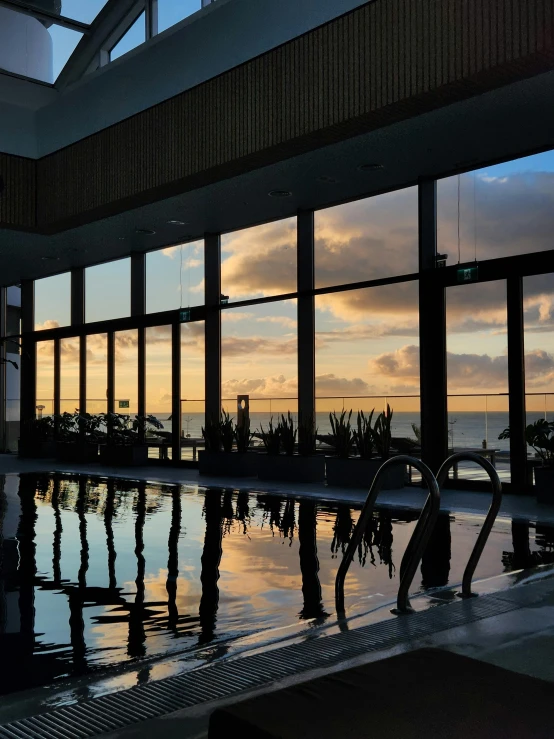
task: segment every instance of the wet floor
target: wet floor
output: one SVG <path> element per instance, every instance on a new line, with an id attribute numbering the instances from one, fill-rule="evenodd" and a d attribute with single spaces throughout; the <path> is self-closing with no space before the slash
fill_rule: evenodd
<path id="1" fill-rule="evenodd" d="M 0 692 L 6 693 L 160 656 L 212 645 L 223 654 L 230 639 L 247 634 L 303 622 L 308 629 L 334 616 L 334 577 L 359 513 L 352 506 L 244 492 L 81 477 L 30 475 L 0 477 L 0 645 L 5 662 L 14 666 L 0 677 Z M 377 511 L 348 574 L 345 590 L 347 613 L 359 613 L 395 597 L 401 558 L 414 527 L 417 513 L 386 510 Z M 445 515 L 440 518 L 413 585 L 413 591 L 459 582 L 482 521 L 482 517 Z M 554 529 L 498 520 L 475 577 L 489 577 L 507 571 L 554 560 Z"/>

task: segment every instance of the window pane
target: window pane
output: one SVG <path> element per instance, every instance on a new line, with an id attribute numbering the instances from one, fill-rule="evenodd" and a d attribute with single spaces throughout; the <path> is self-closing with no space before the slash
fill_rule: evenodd
<path id="1" fill-rule="evenodd" d="M 181 307 L 204 305 L 204 241 L 197 241 L 190 243 L 166 248 L 152 252 L 146 254 L 146 309 L 148 313 L 177 309 Z"/>
<path id="2" fill-rule="evenodd" d="M 315 212 L 315 287 L 325 287 L 418 272 L 418 199 L 417 188 L 409 188 L 321 210 Z"/>
<path id="3" fill-rule="evenodd" d="M 112 61 L 116 59 L 145 42 L 145 15 L 143 12 L 121 39 L 110 52 L 110 60 Z"/>
<path id="4" fill-rule="evenodd" d="M 230 301 L 296 292 L 296 217 L 291 218 L 223 235 L 221 239 L 222 265 L 222 293 L 229 296 Z"/>
<path id="5" fill-rule="evenodd" d="M 37 357 L 36 396 L 37 416 L 48 416 L 53 415 L 54 409 L 54 341 L 46 341 L 44 342 L 37 342 Z"/>
<path id="6" fill-rule="evenodd" d="M 107 334 L 94 334 L 86 337 L 87 345 L 87 374 L 86 378 L 87 394 L 87 412 L 95 414 L 107 412 Z"/>
<path id="7" fill-rule="evenodd" d="M 158 10 L 159 16 L 158 25 L 158 29 L 160 33 L 201 9 L 201 0 L 158 0 Z"/>
<path id="8" fill-rule="evenodd" d="M 171 362 L 172 356 L 172 340 L 171 325 L 164 326 L 150 327 L 146 329 L 146 413 L 154 416 L 164 424 L 164 430 L 158 434 L 167 443 L 164 448 L 150 450 L 150 456 L 171 457 L 171 450 L 167 445 L 171 446 L 172 424 L 171 418 L 172 404 Z"/>
<path id="9" fill-rule="evenodd" d="M 53 53 L 53 74 L 52 81 L 55 81 L 77 46 L 83 35 L 82 33 L 57 25 L 52 25 L 48 30 L 52 39 Z"/>
<path id="10" fill-rule="evenodd" d="M 205 423 L 204 408 L 205 380 L 204 351 L 204 322 L 195 322 L 181 324 L 181 393 L 182 429 L 185 440 L 182 445 L 181 458 L 190 460 L 195 458 L 195 440 L 203 439 L 201 430 Z M 185 439 L 190 439 L 189 443 Z"/>
<path id="11" fill-rule="evenodd" d="M 130 315 L 130 259 L 127 258 L 85 269 L 86 292 L 86 321 L 91 322 L 126 317 Z"/>
<path id="12" fill-rule="evenodd" d="M 136 415 L 138 411 L 138 330 L 133 330 L 115 332 L 115 412 L 127 415 Z"/>
<path id="13" fill-rule="evenodd" d="M 408 282 L 394 285 L 342 292 L 335 294 L 316 296 L 316 399 L 317 421 L 321 434 L 330 432 L 329 412 L 353 409 L 352 420 L 359 411 L 370 412 L 374 408 L 375 416 L 383 410 L 388 402 L 393 410 L 393 436 L 414 438 L 413 424 L 420 425 L 420 410 L 418 288 L 418 282 Z"/>
<path id="14" fill-rule="evenodd" d="M 261 421 L 265 426 L 271 415 L 297 411 L 297 342 L 296 305 L 293 300 L 222 311 L 222 391 L 223 405 L 236 420 L 236 395 L 241 394 L 251 395 L 250 409 L 252 428 L 258 428 Z"/>
<path id="15" fill-rule="evenodd" d="M 55 276 L 36 280 L 34 285 L 35 291 L 35 330 L 51 328 L 70 325 L 71 297 L 71 276 L 68 272 Z"/>
<path id="16" fill-rule="evenodd" d="M 79 355 L 80 339 L 77 337 L 66 339 L 61 339 L 60 344 L 61 359 L 60 364 L 60 409 L 62 413 L 66 412 L 73 413 L 79 408 Z"/>
<path id="17" fill-rule="evenodd" d="M 554 274 L 547 274 L 523 278 L 524 296 L 525 358 L 526 399 L 527 423 L 532 423 L 543 417 L 550 421 L 554 420 Z"/>
<path id="18" fill-rule="evenodd" d="M 63 0 L 61 11 L 63 16 L 88 24 L 92 23 L 98 14 L 106 4 L 108 0 Z M 33 0 L 32 4 L 36 6 L 44 8 L 45 4 L 44 0 L 40 2 Z M 52 1 L 46 4 L 52 5 Z"/>
<path id="19" fill-rule="evenodd" d="M 490 259 L 512 255 L 552 250 L 552 230 L 554 219 L 554 151 L 544 153 L 477 170 L 473 172 L 440 180 L 437 187 L 438 247 L 440 252 L 448 254 L 450 264 L 458 262 L 458 221 L 459 225 L 459 257 L 461 262 Z"/>

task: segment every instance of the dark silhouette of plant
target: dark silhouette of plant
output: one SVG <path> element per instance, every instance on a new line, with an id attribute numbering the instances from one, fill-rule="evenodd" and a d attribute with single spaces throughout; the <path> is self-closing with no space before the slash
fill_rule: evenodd
<path id="1" fill-rule="evenodd" d="M 205 441 L 205 445 L 206 451 L 215 452 L 219 452 L 221 449 L 221 439 L 220 422 L 213 417 L 207 419 L 205 427 L 202 427 L 202 435 Z"/>
<path id="2" fill-rule="evenodd" d="M 220 428 L 221 441 L 224 452 L 228 453 L 232 451 L 234 439 L 234 426 L 233 419 L 223 410 L 221 411 Z"/>
<path id="3" fill-rule="evenodd" d="M 284 451 L 287 456 L 292 456 L 294 453 L 296 442 L 297 430 L 295 427 L 294 421 L 289 411 L 286 417 L 282 414 L 278 426 L 280 436 L 280 440 Z"/>
<path id="4" fill-rule="evenodd" d="M 299 419 L 298 430 L 298 451 L 301 456 L 310 456 L 314 454 L 316 450 L 316 439 L 318 431 L 317 427 L 315 425 L 313 413 L 306 416 L 301 415 Z"/>
<path id="5" fill-rule="evenodd" d="M 378 456 L 384 460 L 388 459 L 390 455 L 391 439 L 391 425 L 393 414 L 389 404 L 387 404 L 386 412 L 382 412 L 376 419 L 373 431 L 374 433 L 374 441 Z"/>
<path id="6" fill-rule="evenodd" d="M 247 452 L 250 447 L 250 445 L 253 435 L 250 430 L 250 423 L 249 419 L 245 419 L 241 425 L 236 425 L 234 431 L 234 435 L 238 452 L 243 453 Z"/>
<path id="7" fill-rule="evenodd" d="M 273 455 L 278 455 L 280 452 L 280 438 L 281 432 L 280 425 L 274 426 L 273 423 L 273 417 L 271 417 L 266 431 L 260 423 L 260 434 L 267 453 Z"/>
<path id="8" fill-rule="evenodd" d="M 347 416 L 344 409 L 338 418 L 334 410 L 329 416 L 332 432 L 332 438 L 331 443 L 338 458 L 347 459 L 350 455 L 352 447 L 352 431 L 350 422 L 352 411 L 351 409 Z"/>
<path id="9" fill-rule="evenodd" d="M 363 411 L 359 411 L 357 415 L 357 427 L 353 432 L 353 439 L 358 455 L 363 459 L 370 459 L 374 449 L 374 433 L 371 424 L 374 412 L 374 408 L 368 417 L 364 415 Z"/>
<path id="10" fill-rule="evenodd" d="M 525 433 L 525 439 L 527 444 L 533 448 L 542 461 L 543 466 L 550 467 L 554 467 L 554 422 L 549 422 L 545 419 L 540 419 L 533 423 L 526 426 Z M 510 428 L 508 427 L 497 437 L 501 440 L 510 439 Z"/>

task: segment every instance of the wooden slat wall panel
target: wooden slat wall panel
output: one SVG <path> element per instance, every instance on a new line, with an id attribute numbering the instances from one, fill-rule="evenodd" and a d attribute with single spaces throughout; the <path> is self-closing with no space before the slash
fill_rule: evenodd
<path id="1" fill-rule="evenodd" d="M 352 12 L 174 98 L 38 161 L 39 223 L 45 230 L 62 228 L 195 187 L 408 117 L 553 67 L 553 0 L 373 0 Z M 32 213 L 10 214 L 0 200 L 0 218 L 32 222 Z"/>
<path id="2" fill-rule="evenodd" d="M 8 227 L 33 230 L 36 226 L 36 161 L 20 157 L 0 153 L 0 224 Z"/>

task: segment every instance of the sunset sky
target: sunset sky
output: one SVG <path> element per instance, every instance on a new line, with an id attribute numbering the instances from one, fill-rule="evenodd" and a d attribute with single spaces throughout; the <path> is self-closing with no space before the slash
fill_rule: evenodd
<path id="1" fill-rule="evenodd" d="M 419 394 L 418 282 L 317 296 L 316 300 L 316 387 L 318 396 L 411 395 Z M 552 248 L 552 222 L 554 210 L 554 154 L 548 153 L 489 168 L 460 177 L 460 260 L 479 260 Z M 316 212 L 316 287 L 417 272 L 417 190 L 408 189 Z M 229 309 L 222 312 L 222 393 L 227 399 L 246 392 L 253 398 L 297 397 L 297 336 L 295 300 L 281 302 Z M 507 391 L 506 287 L 503 281 L 449 288 L 447 295 L 449 393 L 502 393 Z M 296 278 L 295 217 L 222 236 L 222 290 L 232 301 L 293 292 Z M 147 256 L 147 308 L 150 312 L 203 303 L 203 264 L 202 241 L 153 252 Z M 554 390 L 554 278 L 547 275 L 524 279 L 527 389 L 530 393 Z M 95 320 L 129 314 L 130 268 L 127 259 L 87 270 L 87 319 Z M 147 405 L 153 411 L 170 410 L 170 366 L 169 327 L 150 329 L 147 336 Z M 37 282 L 37 326 L 67 325 L 69 316 L 69 274 Z M 182 325 L 183 398 L 203 398 L 203 324 Z M 457 214 L 458 180 L 455 176 L 438 184 L 439 251 L 449 255 L 448 265 L 458 261 Z M 136 400 L 136 331 L 116 335 L 116 397 Z M 88 394 L 90 398 L 105 398 L 105 337 L 89 337 Z M 62 397 L 77 397 L 77 343 L 69 339 L 62 344 Z M 39 347 L 39 399 L 52 397 L 52 346 Z M 412 410 L 418 403 L 397 400 L 397 410 Z M 252 410 L 267 410 L 267 404 L 252 404 Z M 277 408 L 296 410 L 295 401 Z M 507 399 L 500 399 L 498 410 L 506 410 Z M 472 400 L 456 407 L 471 409 Z M 319 403 L 318 411 L 336 403 Z"/>

